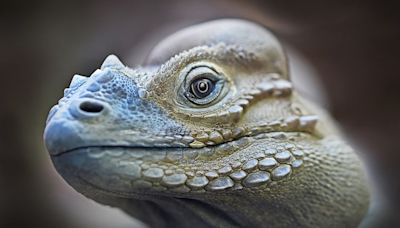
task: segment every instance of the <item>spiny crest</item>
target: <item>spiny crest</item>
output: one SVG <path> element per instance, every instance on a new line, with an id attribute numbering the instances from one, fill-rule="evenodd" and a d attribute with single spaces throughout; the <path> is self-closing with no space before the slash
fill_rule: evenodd
<path id="1" fill-rule="evenodd" d="M 125 67 L 123 63 L 120 61 L 118 57 L 112 54 L 108 56 L 107 57 L 101 66 L 101 69 L 104 69 L 108 67 L 118 69 L 120 69 Z"/>

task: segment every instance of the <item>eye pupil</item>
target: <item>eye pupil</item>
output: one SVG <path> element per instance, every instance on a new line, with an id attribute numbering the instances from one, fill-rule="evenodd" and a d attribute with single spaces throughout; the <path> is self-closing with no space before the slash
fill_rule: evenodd
<path id="1" fill-rule="evenodd" d="M 204 79 L 199 79 L 195 81 L 191 84 L 191 91 L 195 97 L 199 98 L 203 98 L 207 96 L 213 91 L 214 87 L 214 83 L 210 80 L 206 78 L 202 78 Z"/>
<path id="2" fill-rule="evenodd" d="M 198 90 L 202 93 L 203 93 L 207 92 L 208 88 L 208 84 L 206 82 L 202 81 L 198 83 Z"/>

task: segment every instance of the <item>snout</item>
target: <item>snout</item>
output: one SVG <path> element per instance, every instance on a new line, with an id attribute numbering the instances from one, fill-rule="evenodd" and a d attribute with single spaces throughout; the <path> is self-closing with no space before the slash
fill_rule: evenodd
<path id="1" fill-rule="evenodd" d="M 97 132 L 90 132 L 95 128 L 88 127 L 93 125 L 100 124 L 105 117 L 106 119 L 111 109 L 109 104 L 101 101 L 89 98 L 74 99 L 65 107 L 63 109 L 59 110 L 48 124 L 45 130 L 44 137 L 45 143 L 48 150 L 51 155 L 55 155 L 80 147 L 86 146 L 92 141 L 87 136 L 91 134 L 95 134 Z"/>
<path id="2" fill-rule="evenodd" d="M 45 144 L 48 151 L 52 155 L 57 155 L 67 151 L 71 150 L 79 145 L 84 145 L 85 143 L 81 136 L 80 129 L 76 123 L 72 121 L 65 121 L 61 119 L 57 119 L 59 120 L 54 120 L 50 121 L 45 130 L 44 137 Z"/>

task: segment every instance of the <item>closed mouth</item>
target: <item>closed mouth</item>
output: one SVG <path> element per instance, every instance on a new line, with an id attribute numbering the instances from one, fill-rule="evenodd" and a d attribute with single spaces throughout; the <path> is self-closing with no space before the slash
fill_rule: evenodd
<path id="1" fill-rule="evenodd" d="M 257 139 L 261 139 L 265 137 L 282 138 L 284 132 L 262 132 L 255 134 L 246 136 L 242 136 L 234 140 L 224 142 L 219 144 L 213 145 L 208 145 L 204 147 L 198 148 L 194 148 L 187 146 L 170 146 L 166 147 L 158 146 L 140 146 L 118 145 L 93 145 L 74 147 L 74 148 L 59 152 L 59 153 L 50 155 L 55 157 L 63 155 L 63 154 L 72 153 L 79 151 L 107 151 L 111 154 L 114 152 L 119 153 L 122 151 L 133 153 L 142 151 L 146 151 L 146 153 L 151 154 L 162 152 L 168 153 L 177 152 L 188 152 L 195 151 L 199 153 L 205 153 L 209 155 L 216 150 L 220 152 L 223 151 L 234 151 L 234 149 L 244 148 L 253 141 Z M 288 133 L 295 133 L 293 132 L 285 132 Z"/>
<path id="2" fill-rule="evenodd" d="M 182 150 L 186 148 L 184 147 L 145 147 L 137 146 L 117 145 L 95 145 L 91 146 L 83 146 L 70 149 L 60 152 L 56 154 L 52 154 L 51 156 L 56 157 L 66 154 L 80 151 L 99 150 L 105 150 L 109 151 L 118 150 L 133 150 L 131 151 L 140 150 L 145 150 L 150 152 L 148 153 L 152 153 L 149 151 L 166 150 L 172 150 L 176 151 L 177 150 Z M 190 149 L 189 147 L 185 149 Z"/>

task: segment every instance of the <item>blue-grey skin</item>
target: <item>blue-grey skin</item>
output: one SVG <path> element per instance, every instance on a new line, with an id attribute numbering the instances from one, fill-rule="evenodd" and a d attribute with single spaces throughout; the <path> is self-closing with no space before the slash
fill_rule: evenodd
<path id="1" fill-rule="evenodd" d="M 276 38 L 264 28 L 249 22 L 238 20 L 219 20 L 193 26 L 178 32 L 167 38 L 154 48 L 143 66 L 132 69 L 123 65 L 116 56 L 110 55 L 90 77 L 75 75 L 61 102 L 50 111 L 44 136 L 46 145 L 56 168 L 69 184 L 84 195 L 101 203 L 121 208 L 153 227 L 356 227 L 366 212 L 369 202 L 368 188 L 361 162 L 352 149 L 343 141 L 326 113 L 303 99 L 293 89 L 289 77 L 285 54 Z M 211 93 L 204 97 L 193 96 L 193 86 L 197 79 L 211 80 L 214 86 Z"/>

